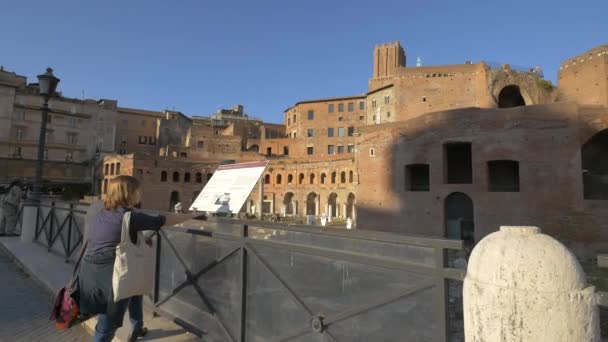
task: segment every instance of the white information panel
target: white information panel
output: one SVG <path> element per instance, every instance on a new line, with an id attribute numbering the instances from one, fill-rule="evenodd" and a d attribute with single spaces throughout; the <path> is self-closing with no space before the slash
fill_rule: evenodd
<path id="1" fill-rule="evenodd" d="M 267 161 L 223 165 L 218 168 L 191 206 L 189 210 L 203 211 L 217 213 L 236 213 L 240 210 L 268 165 Z"/>

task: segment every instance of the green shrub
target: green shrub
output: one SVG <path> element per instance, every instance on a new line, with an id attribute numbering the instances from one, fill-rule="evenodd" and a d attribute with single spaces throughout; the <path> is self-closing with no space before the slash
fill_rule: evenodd
<path id="1" fill-rule="evenodd" d="M 555 88 L 555 87 L 553 84 L 550 80 L 539 79 L 538 81 L 537 79 L 537 84 L 541 87 L 547 90 L 551 90 Z"/>

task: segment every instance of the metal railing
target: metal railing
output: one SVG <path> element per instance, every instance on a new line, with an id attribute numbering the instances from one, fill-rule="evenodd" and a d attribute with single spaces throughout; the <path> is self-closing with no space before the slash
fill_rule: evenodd
<path id="1" fill-rule="evenodd" d="M 84 217 L 86 213 L 86 205 L 74 204 L 51 201 L 47 202 L 43 201 L 36 209 L 36 224 L 34 236 L 35 241 L 47 248 L 48 252 L 54 252 L 64 257 L 66 262 L 73 261 L 81 245 L 84 238 Z M 23 223 L 23 206 L 21 206 L 18 213 L 18 227 L 20 228 Z"/>
<path id="2" fill-rule="evenodd" d="M 253 342 L 262 341 L 451 341 L 450 336 L 462 334 L 462 322 L 450 322 L 463 319 L 461 313 L 452 314 L 451 310 L 463 310 L 458 301 L 448 300 L 448 292 L 459 293 L 465 271 L 446 267 L 446 249 L 462 249 L 462 241 L 403 236 L 378 232 L 329 229 L 219 219 L 210 221 L 189 221 L 181 226 L 161 229 L 156 245 L 157 251 L 154 303 L 155 309 L 205 340 Z M 456 283 L 456 292 L 452 291 L 452 283 Z"/>

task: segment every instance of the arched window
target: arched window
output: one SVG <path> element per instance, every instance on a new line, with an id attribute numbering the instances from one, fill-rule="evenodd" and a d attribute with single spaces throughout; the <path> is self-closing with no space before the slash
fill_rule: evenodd
<path id="1" fill-rule="evenodd" d="M 202 183 L 202 175 L 199 171 L 197 174 L 196 172 L 195 179 L 196 183 Z"/>
<path id="2" fill-rule="evenodd" d="M 121 165 L 120 163 L 116 163 L 116 171 L 115 169 L 116 175 L 120 175 L 120 169 Z"/>
<path id="3" fill-rule="evenodd" d="M 475 241 L 474 232 L 474 207 L 472 199 L 464 193 L 455 192 L 447 196 L 444 202 L 445 232 L 447 238 L 464 240 L 465 246 L 473 246 Z"/>
<path id="4" fill-rule="evenodd" d="M 104 171 L 104 175 L 108 175 L 109 173 L 109 164 L 106 163 L 105 166 Z"/>
<path id="5" fill-rule="evenodd" d="M 264 183 L 266 184 L 270 184 L 271 182 L 271 178 L 269 174 L 266 174 L 264 179 Z"/>
<path id="6" fill-rule="evenodd" d="M 326 180 L 326 176 L 324 172 L 323 174 L 322 172 L 320 180 L 320 184 L 325 184 Z"/>
<path id="7" fill-rule="evenodd" d="M 114 175 L 115 165 L 113 162 L 111 165 L 110 163 L 110 175 Z"/>
<path id="8" fill-rule="evenodd" d="M 172 180 L 173 178 L 173 182 L 179 182 L 179 178 L 180 178 L 179 172 L 174 172 L 173 175 Z"/>
<path id="9" fill-rule="evenodd" d="M 213 173 L 208 173 L 207 176 L 207 182 L 209 182 L 213 175 Z"/>
<path id="10" fill-rule="evenodd" d="M 582 146 L 581 155 L 582 159 L 583 187 L 584 200 L 608 200 L 608 129 L 605 129 L 597 133 L 592 137 Z"/>
<path id="11" fill-rule="evenodd" d="M 510 85 L 505 87 L 500 91 L 498 99 L 498 104 L 499 108 L 509 108 L 521 106 L 525 106 L 526 104 L 519 87 L 515 85 Z"/>
<path id="12" fill-rule="evenodd" d="M 185 182 L 189 183 L 190 181 L 191 174 L 188 172 L 187 171 L 184 175 L 184 182 Z"/>
<path id="13" fill-rule="evenodd" d="M 349 172 L 349 183 L 353 183 L 354 179 L 354 175 L 352 170 L 350 171 Z"/>
<path id="14" fill-rule="evenodd" d="M 293 182 L 293 176 L 292 174 L 288 174 L 287 179 L 287 184 L 292 184 Z"/>
<path id="15" fill-rule="evenodd" d="M 279 173 L 276 177 L 276 184 L 281 184 L 282 180 L 282 175 L 280 174 Z"/>
<path id="16" fill-rule="evenodd" d="M 336 182 L 336 177 L 337 175 L 335 171 L 331 173 L 331 184 L 335 184 Z"/>
<path id="17" fill-rule="evenodd" d="M 340 182 L 342 183 L 346 183 L 346 172 L 344 171 L 342 171 L 340 175 Z"/>
<path id="18" fill-rule="evenodd" d="M 161 182 L 166 182 L 167 180 L 167 173 L 166 171 L 162 171 L 161 174 Z"/>
<path id="19" fill-rule="evenodd" d="M 309 184 L 314 184 L 315 178 L 315 177 L 314 173 L 311 173 L 309 177 Z"/>
<path id="20" fill-rule="evenodd" d="M 303 184 L 304 180 L 305 177 L 303 173 L 299 174 L 299 177 L 298 184 Z"/>

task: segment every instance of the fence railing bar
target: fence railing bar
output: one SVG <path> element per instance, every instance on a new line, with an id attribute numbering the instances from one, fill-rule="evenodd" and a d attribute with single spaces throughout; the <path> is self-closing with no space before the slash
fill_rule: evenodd
<path id="1" fill-rule="evenodd" d="M 192 275 L 192 281 L 197 281 L 199 277 L 200 277 L 214 268 L 218 265 L 232 256 L 242 248 L 239 247 L 221 258 L 217 260 L 213 260 L 212 262 L 196 273 Z M 160 306 L 180 291 L 191 283 L 187 278 L 186 281 L 181 283 L 173 289 L 171 293 L 161 300 L 155 303 L 155 306 Z"/>
<path id="2" fill-rule="evenodd" d="M 291 225 L 287 226 L 274 223 L 268 223 L 264 222 L 265 227 L 253 225 L 249 225 L 249 229 L 267 229 L 282 230 L 290 232 L 310 233 L 317 235 L 341 237 L 356 240 L 365 240 L 377 242 L 382 242 L 391 244 L 410 245 L 426 247 L 435 247 L 460 250 L 463 246 L 462 240 L 456 240 L 435 238 L 431 238 L 420 236 L 408 236 L 388 233 L 380 231 L 368 230 L 355 230 L 329 229 L 317 227 L 298 225 Z"/>
<path id="3" fill-rule="evenodd" d="M 337 342 L 336 338 L 327 330 L 324 330 L 323 332 L 325 336 L 329 338 L 331 341 L 336 342 Z"/>
<path id="4" fill-rule="evenodd" d="M 388 296 L 368 304 L 358 306 L 352 309 L 328 318 L 323 321 L 328 326 L 368 312 L 379 308 L 395 302 L 403 298 L 419 292 L 436 286 L 435 281 L 425 281 L 413 287 L 395 294 Z"/>
<path id="5" fill-rule="evenodd" d="M 280 276 L 268 262 L 252 245 L 246 244 L 246 249 L 250 251 L 264 266 L 274 277 L 285 289 L 290 295 L 312 318 L 313 312 L 299 297 L 295 292 Z"/>
<path id="6" fill-rule="evenodd" d="M 313 333 L 310 326 L 307 326 L 295 332 L 290 335 L 278 338 L 276 341 L 279 342 L 286 342 L 291 341 L 297 338 Z"/>
<path id="7" fill-rule="evenodd" d="M 58 237 L 61 242 L 63 247 L 64 252 L 67 253 L 66 242 L 65 244 L 64 238 L 62 233 L 69 219 L 69 213 L 60 225 L 59 223 L 59 219 L 55 214 L 55 222 L 58 227 L 58 228 L 54 235 L 50 244 L 50 247 L 54 246 L 55 243 L 56 241 Z"/>
<path id="8" fill-rule="evenodd" d="M 71 247 L 72 237 L 72 227 L 73 215 L 71 211 L 68 215 L 69 220 L 68 225 L 68 235 L 66 253 L 66 264 L 69 260 Z M 69 206 L 72 207 L 72 205 Z"/>
<path id="9" fill-rule="evenodd" d="M 439 270 L 431 266 L 415 265 L 392 259 L 366 256 L 357 253 L 337 251 L 319 247 L 311 247 L 283 242 L 270 242 L 262 240 L 248 239 L 247 244 L 266 246 L 277 249 L 283 249 L 304 254 L 318 256 L 363 264 L 365 265 L 411 272 L 426 275 L 435 275 L 442 272 L 443 269 Z"/>
<path id="10" fill-rule="evenodd" d="M 450 335 L 448 321 L 449 318 L 448 313 L 448 288 L 446 285 L 447 281 L 443 275 L 435 281 L 438 288 L 438 299 L 437 303 L 438 311 L 439 331 L 441 334 L 441 341 L 447 342 Z M 435 250 L 435 257 L 436 267 L 443 271 L 447 263 L 448 256 L 445 249 L 437 248 Z"/>
<path id="11" fill-rule="evenodd" d="M 40 235 L 42 231 L 42 226 L 40 221 L 42 218 L 41 211 L 40 207 L 37 207 L 36 210 L 36 219 L 35 234 L 35 238 L 37 242 L 38 240 Z"/>
<path id="12" fill-rule="evenodd" d="M 240 337 L 240 342 L 246 342 L 247 338 L 247 306 L 248 272 L 248 256 L 246 248 L 240 248 L 241 254 L 241 305 Z M 245 226 L 244 235 L 245 237 L 247 234 L 247 229 Z"/>
<path id="13" fill-rule="evenodd" d="M 185 271 L 186 279 L 190 281 L 194 289 L 207 307 L 213 316 L 222 328 L 225 333 L 230 339 L 232 342 L 236 342 L 217 313 L 214 307 L 210 302 L 196 281 L 193 281 L 192 274 L 188 268 L 187 265 L 179 254 L 177 250 L 168 238 L 166 234 L 163 229 L 159 229 L 159 232 L 178 260 Z"/>

